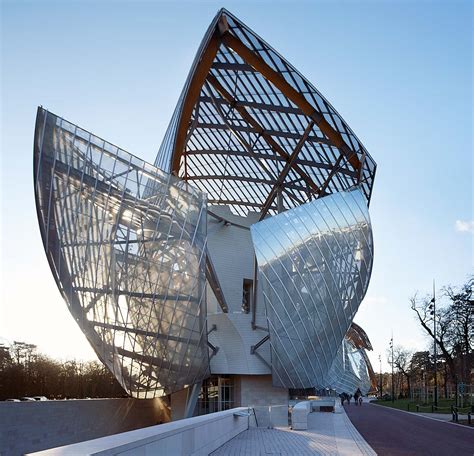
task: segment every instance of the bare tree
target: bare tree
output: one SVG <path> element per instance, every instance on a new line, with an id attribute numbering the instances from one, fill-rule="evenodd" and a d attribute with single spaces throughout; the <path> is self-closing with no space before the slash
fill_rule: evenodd
<path id="1" fill-rule="evenodd" d="M 416 294 L 410 299 L 412 308 L 416 314 L 418 320 L 424 330 L 438 347 L 448 367 L 452 381 L 457 384 L 461 378 L 467 379 L 469 369 L 468 362 L 474 347 L 474 301 L 473 296 L 474 278 L 470 277 L 468 281 L 459 289 L 450 286 L 444 287 L 441 302 L 444 298 L 448 302 L 437 306 L 437 312 L 434 316 L 431 306 L 431 295 L 420 299 Z M 436 334 L 434 334 L 433 324 L 436 316 Z M 458 369 L 459 362 L 463 364 L 463 369 Z"/>
<path id="2" fill-rule="evenodd" d="M 436 324 L 437 328 L 435 337 L 434 330 L 434 316 L 430 306 L 431 302 L 431 297 L 429 296 L 419 299 L 416 294 L 410 299 L 412 309 L 416 314 L 419 321 L 422 327 L 426 332 L 438 346 L 450 369 L 450 373 L 453 381 L 457 386 L 458 378 L 453 351 L 451 344 L 452 340 L 450 336 L 451 331 L 449 313 L 448 309 L 444 308 L 439 308 L 436 314 Z"/>
<path id="3" fill-rule="evenodd" d="M 406 349 L 402 345 L 398 345 L 393 347 L 393 361 L 392 358 L 392 353 L 391 349 L 387 350 L 387 360 L 389 364 L 393 363 L 394 368 L 396 368 L 399 374 L 399 379 L 400 387 L 399 392 L 401 395 L 403 388 L 403 378 L 407 379 L 406 380 L 407 386 L 407 396 L 409 397 L 411 393 L 411 372 L 410 368 L 411 366 L 412 352 Z"/>

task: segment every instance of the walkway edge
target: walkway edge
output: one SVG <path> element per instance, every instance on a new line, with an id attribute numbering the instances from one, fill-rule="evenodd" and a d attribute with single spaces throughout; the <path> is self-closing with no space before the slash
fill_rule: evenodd
<path id="1" fill-rule="evenodd" d="M 369 456 L 377 456 L 377 454 L 365 439 L 359 432 L 350 419 L 345 410 L 344 407 L 336 406 L 342 411 L 340 412 L 343 416 L 344 423 L 346 428 L 351 435 L 354 442 L 360 450 L 361 454 Z M 338 442 L 337 434 L 336 436 L 336 442 Z"/>

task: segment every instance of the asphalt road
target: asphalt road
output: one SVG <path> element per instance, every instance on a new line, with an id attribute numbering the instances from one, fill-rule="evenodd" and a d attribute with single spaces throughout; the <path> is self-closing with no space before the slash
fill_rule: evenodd
<path id="1" fill-rule="evenodd" d="M 383 456 L 420 455 L 439 456 L 474 456 L 474 429 L 437 421 L 391 409 L 387 407 L 365 403 L 361 406 L 356 406 L 352 402 L 350 406 L 345 405 L 345 409 L 349 417 L 356 428 L 378 455 Z"/>

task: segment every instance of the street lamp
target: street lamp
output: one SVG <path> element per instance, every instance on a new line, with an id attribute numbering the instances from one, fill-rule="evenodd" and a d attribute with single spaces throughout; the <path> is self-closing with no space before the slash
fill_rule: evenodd
<path id="1" fill-rule="evenodd" d="M 394 352 L 393 341 L 393 334 L 392 337 L 390 341 L 391 357 L 391 388 L 392 404 L 394 401 L 394 369 L 393 365 L 394 359 L 394 355 L 393 350 Z"/>
<path id="2" fill-rule="evenodd" d="M 380 371 L 380 397 L 382 400 L 383 391 L 382 393 L 382 388 L 383 382 L 382 384 L 383 379 L 382 374 L 382 369 L 381 356 L 379 353 L 378 359 L 379 357 Z"/>
<path id="3" fill-rule="evenodd" d="M 437 369 L 437 353 L 436 330 L 436 310 L 435 287 L 435 282 L 433 279 L 433 297 L 429 304 L 430 314 L 433 318 L 433 328 L 434 350 L 434 369 L 435 373 L 434 390 L 434 403 L 435 407 L 438 407 L 438 392 Z"/>

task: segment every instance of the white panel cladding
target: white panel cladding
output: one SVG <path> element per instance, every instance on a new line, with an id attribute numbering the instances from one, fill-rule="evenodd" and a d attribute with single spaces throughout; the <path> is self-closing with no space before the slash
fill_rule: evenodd
<path id="1" fill-rule="evenodd" d="M 251 325 L 251 314 L 238 313 L 232 314 L 226 314 L 222 313 L 208 316 L 208 327 L 211 328 L 215 324 L 217 329 L 209 334 L 209 342 L 220 349 L 217 354 L 211 358 L 211 373 L 216 374 L 270 374 L 270 368 L 257 356 L 250 353 L 250 347 L 256 344 L 268 334 L 260 329 L 252 330 Z M 259 355 L 263 356 L 268 363 L 270 362 L 270 345 L 268 341 L 258 349 Z M 266 325 L 266 318 L 262 316 L 257 318 L 257 325 L 261 326 Z"/>
<path id="2" fill-rule="evenodd" d="M 208 250 L 229 309 L 229 313 L 242 313 L 243 279 L 254 279 L 254 250 L 249 230 L 231 225 L 227 225 L 208 215 Z M 258 221 L 259 213 L 249 213 L 247 217 L 240 217 L 231 213 L 229 208 L 225 206 L 211 206 L 210 211 L 240 225 L 247 226 Z M 219 312 L 220 310 L 212 293 L 208 293 L 208 313 Z M 258 293 L 258 300 L 257 313 L 264 316 L 263 294 L 259 288 Z"/>
<path id="3" fill-rule="evenodd" d="M 249 419 L 246 415 L 247 409 L 243 408 L 236 408 L 228 410 L 190 418 L 145 428 L 57 448 L 33 454 L 44 455 L 120 455 L 124 456 L 149 455 L 178 455 L 201 456 L 208 455 L 231 439 L 249 428 Z"/>
<path id="4" fill-rule="evenodd" d="M 251 354 L 251 346 L 255 345 L 266 336 L 267 332 L 259 329 L 253 330 L 251 326 L 252 313 L 242 313 L 243 279 L 254 279 L 254 251 L 249 229 L 228 225 L 208 215 L 208 248 L 223 293 L 229 308 L 229 313 L 222 313 L 214 295 L 208 285 L 208 331 L 215 325 L 217 329 L 211 332 L 208 338 L 210 343 L 219 348 L 217 354 L 211 358 L 211 373 L 216 374 L 270 374 L 270 369 L 259 357 Z M 210 211 L 232 222 L 248 227 L 259 219 L 259 213 L 249 213 L 247 217 L 241 217 L 231 213 L 230 209 L 225 206 L 212 206 Z M 257 326 L 267 328 L 262 291 L 258 289 L 257 315 L 256 322 Z M 258 348 L 258 353 L 270 364 L 269 341 Z"/>

